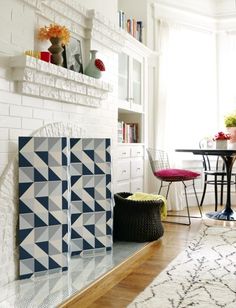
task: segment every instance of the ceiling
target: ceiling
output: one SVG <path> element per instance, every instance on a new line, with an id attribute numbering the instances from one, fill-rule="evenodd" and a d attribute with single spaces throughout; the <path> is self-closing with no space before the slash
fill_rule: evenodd
<path id="1" fill-rule="evenodd" d="M 194 12 L 213 17 L 225 17 L 229 16 L 236 15 L 236 0 L 153 0 L 157 3 L 173 7 L 191 11 Z"/>

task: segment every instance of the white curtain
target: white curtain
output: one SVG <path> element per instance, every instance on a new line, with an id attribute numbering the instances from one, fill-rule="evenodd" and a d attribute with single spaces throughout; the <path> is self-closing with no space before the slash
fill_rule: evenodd
<path id="1" fill-rule="evenodd" d="M 219 64 L 218 68 L 219 76 L 219 119 L 220 127 L 225 131 L 224 122 L 224 116 L 236 110 L 236 88 L 235 84 L 236 76 L 236 31 L 232 32 L 226 32 L 218 34 L 218 54 Z M 236 164 L 234 164 L 234 173 L 236 169 Z"/>
<path id="2" fill-rule="evenodd" d="M 236 76 L 236 33 L 230 33 L 224 32 L 226 33 L 220 33 L 218 39 L 218 47 L 219 55 L 218 53 L 219 65 L 219 111 L 220 117 L 219 115 L 220 126 L 224 128 L 224 115 L 233 111 L 236 110 L 236 88 L 235 84 Z"/>
<path id="3" fill-rule="evenodd" d="M 199 140 L 204 137 L 215 134 L 217 127 L 217 118 L 218 110 L 216 84 L 217 86 L 216 61 L 216 44 L 215 35 L 211 33 L 191 27 L 176 25 L 161 21 L 158 21 L 158 48 L 160 52 L 159 63 L 158 83 L 157 98 L 155 108 L 155 147 L 165 149 L 171 154 L 171 165 L 177 167 L 181 167 L 175 159 L 174 150 L 176 148 L 198 147 Z M 168 205 L 169 209 L 181 210 L 184 204 L 183 194 L 180 194 L 181 186 L 173 185 L 172 189 L 169 196 Z M 183 153 L 182 160 L 185 157 Z"/>

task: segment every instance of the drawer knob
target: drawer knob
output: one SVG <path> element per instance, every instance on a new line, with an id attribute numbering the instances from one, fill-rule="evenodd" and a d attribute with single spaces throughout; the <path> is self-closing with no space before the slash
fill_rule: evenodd
<path id="1" fill-rule="evenodd" d="M 122 170 L 122 173 L 126 173 L 126 170 Z"/>

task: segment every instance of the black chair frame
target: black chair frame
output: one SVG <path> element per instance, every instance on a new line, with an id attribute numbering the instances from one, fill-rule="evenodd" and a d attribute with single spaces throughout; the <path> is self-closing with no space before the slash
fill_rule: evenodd
<path id="1" fill-rule="evenodd" d="M 212 166 L 212 159 L 211 161 L 208 155 L 202 155 L 203 172 L 204 176 L 204 184 L 203 191 L 200 203 L 200 205 L 202 208 L 205 197 L 207 186 L 208 185 L 214 185 L 215 205 L 215 211 L 217 211 L 218 207 L 218 186 L 220 186 L 220 204 L 223 205 L 223 200 L 224 186 L 227 185 L 226 174 L 225 165 L 223 161 L 222 161 L 220 157 L 217 157 L 214 168 Z M 232 173 L 233 176 L 235 176 L 235 180 L 231 182 L 231 186 L 232 185 L 236 184 L 236 173 Z M 201 148 L 202 147 L 201 140 L 199 143 L 199 148 Z M 211 176 L 211 179 L 207 178 Z"/>

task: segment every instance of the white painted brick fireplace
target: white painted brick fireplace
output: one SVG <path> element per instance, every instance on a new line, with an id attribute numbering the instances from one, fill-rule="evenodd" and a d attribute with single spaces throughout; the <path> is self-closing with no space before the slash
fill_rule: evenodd
<path id="1" fill-rule="evenodd" d="M 16 202 L 17 198 L 17 188 L 13 183 L 17 178 L 15 157 L 17 152 L 17 141 L 19 136 L 27 136 L 38 130 L 45 125 L 62 121 L 81 128 L 77 133 L 87 137 L 102 138 L 111 138 L 112 145 L 111 150 L 112 154 L 117 138 L 117 107 L 116 102 L 118 57 L 116 51 L 120 48 L 122 41 L 116 28 L 98 13 L 93 11 L 89 11 L 79 5 L 77 1 L 60 0 L 52 1 L 46 1 L 2 0 L 0 14 L 0 28 L 8 31 L 2 31 L 0 39 L 0 177 L 0 241 L 1 245 L 0 256 L 0 286 L 16 278 L 17 268 L 16 242 L 15 242 L 17 218 Z M 71 30 L 73 37 L 80 39 L 83 44 L 83 54 L 85 62 L 88 61 L 89 49 L 97 49 L 106 67 L 106 71 L 102 79 L 93 84 L 93 80 L 84 75 L 83 85 L 79 84 L 78 89 L 81 100 L 66 98 L 54 98 L 27 92 L 19 88 L 19 80 L 23 82 L 24 74 L 19 77 L 19 69 L 16 73 L 16 68 L 12 62 L 15 57 L 23 54 L 25 50 L 47 50 L 49 43 L 40 43 L 35 39 L 37 29 L 42 26 L 52 22 L 56 22 L 67 25 Z M 63 80 L 67 80 L 70 87 L 76 80 L 69 80 L 64 75 Z M 101 92 L 95 97 L 99 87 Z M 35 70 L 34 77 L 40 72 Z M 57 11 L 52 8 L 52 2 Z M 107 94 L 103 96 L 104 89 Z"/>

